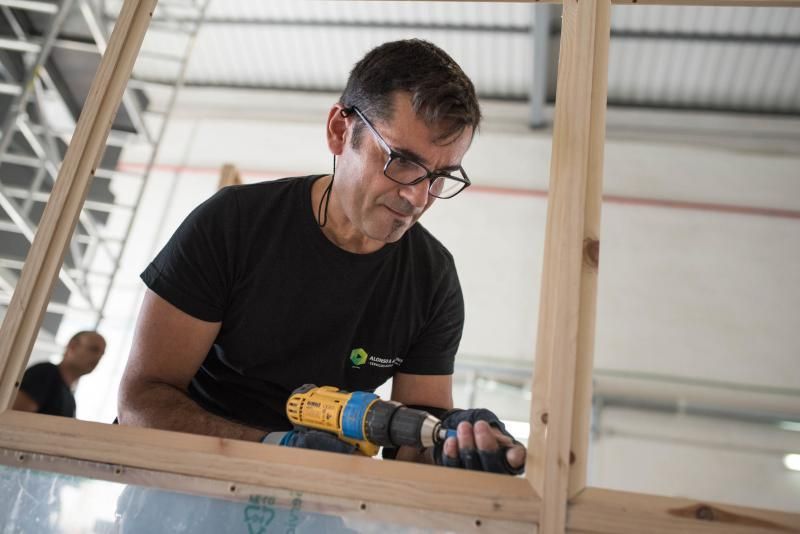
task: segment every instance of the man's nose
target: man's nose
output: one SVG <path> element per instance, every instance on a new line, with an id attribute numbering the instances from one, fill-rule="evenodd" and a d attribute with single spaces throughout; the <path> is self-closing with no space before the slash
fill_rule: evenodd
<path id="1" fill-rule="evenodd" d="M 402 185 L 400 192 L 401 197 L 405 199 L 416 208 L 421 209 L 426 206 L 428 199 L 429 182 L 427 179 L 415 185 Z"/>

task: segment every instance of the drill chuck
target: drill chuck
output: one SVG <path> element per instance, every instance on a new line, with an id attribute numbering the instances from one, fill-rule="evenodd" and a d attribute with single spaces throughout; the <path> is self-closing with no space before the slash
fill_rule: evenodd
<path id="1" fill-rule="evenodd" d="M 377 400 L 367 412 L 365 418 L 365 434 L 366 439 L 378 445 L 389 447 L 409 446 L 418 448 L 434 446 L 439 440 L 439 431 L 441 425 L 438 419 L 423 411 L 406 407 L 394 401 Z"/>

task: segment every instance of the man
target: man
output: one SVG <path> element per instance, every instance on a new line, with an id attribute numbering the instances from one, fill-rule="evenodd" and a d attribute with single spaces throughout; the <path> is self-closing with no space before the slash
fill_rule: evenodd
<path id="1" fill-rule="evenodd" d="M 75 417 L 76 405 L 72 390 L 79 378 L 93 371 L 106 350 L 106 342 L 101 335 L 93 331 L 81 331 L 72 336 L 67 345 L 59 366 L 48 362 L 36 364 L 25 371 L 19 391 L 13 405 L 14 410 L 24 411 L 69 417 Z"/>
<path id="2" fill-rule="evenodd" d="M 193 211 L 141 276 L 148 286 L 119 395 L 120 423 L 305 447 L 350 452 L 349 446 L 325 433 L 292 428 L 285 416 L 285 402 L 294 389 L 307 383 L 370 391 L 392 377 L 392 398 L 404 404 L 426 407 L 459 434 L 434 451 L 400 450 L 398 458 L 518 474 L 524 465 L 525 449 L 511 439 L 495 416 L 484 409 L 451 412 L 453 362 L 463 328 L 463 300 L 452 257 L 447 250 L 416 221 L 439 198 L 452 198 L 471 183 L 460 164 L 481 119 L 473 83 L 444 51 L 422 40 L 389 42 L 371 51 L 354 68 L 339 102 L 329 110 L 326 142 L 334 156 L 333 174 L 225 188 Z"/>

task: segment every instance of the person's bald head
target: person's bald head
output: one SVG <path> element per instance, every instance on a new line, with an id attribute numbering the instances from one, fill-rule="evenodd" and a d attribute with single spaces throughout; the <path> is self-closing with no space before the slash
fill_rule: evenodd
<path id="1" fill-rule="evenodd" d="M 105 352 L 106 346 L 106 342 L 102 335 L 94 331 L 81 331 L 72 336 L 68 343 L 64 353 L 62 364 L 69 366 L 73 371 L 80 375 L 87 374 L 94 370 Z"/>

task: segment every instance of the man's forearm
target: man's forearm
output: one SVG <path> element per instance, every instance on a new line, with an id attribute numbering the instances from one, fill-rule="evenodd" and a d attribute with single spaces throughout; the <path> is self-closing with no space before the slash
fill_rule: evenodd
<path id="1" fill-rule="evenodd" d="M 191 399 L 184 391 L 168 384 L 152 384 L 138 388 L 135 392 L 121 393 L 119 408 L 119 423 L 125 425 L 153 428 L 251 441 L 259 441 L 268 430 L 256 428 L 233 422 L 208 412 Z"/>
<path id="2" fill-rule="evenodd" d="M 12 407 L 13 410 L 31 412 L 37 412 L 39 408 L 38 403 L 29 395 L 24 391 L 20 389 L 17 394 Z"/>

